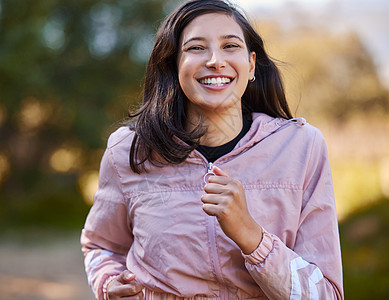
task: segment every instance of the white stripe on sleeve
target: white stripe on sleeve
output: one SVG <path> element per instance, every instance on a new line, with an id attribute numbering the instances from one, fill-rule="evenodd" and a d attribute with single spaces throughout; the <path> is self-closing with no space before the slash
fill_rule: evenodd
<path id="1" fill-rule="evenodd" d="M 291 287 L 290 300 L 301 300 L 302 296 L 301 285 L 300 279 L 297 271 L 308 266 L 310 264 L 304 260 L 300 257 L 297 257 L 290 262 L 291 280 Z M 311 300 L 315 300 L 319 299 L 318 291 L 316 285 L 320 280 L 324 278 L 322 273 L 319 268 L 316 267 L 308 279 L 309 293 L 309 297 Z"/>

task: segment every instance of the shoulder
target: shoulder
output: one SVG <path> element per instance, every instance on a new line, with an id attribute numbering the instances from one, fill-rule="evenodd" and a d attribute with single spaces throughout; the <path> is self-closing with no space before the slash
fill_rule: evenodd
<path id="1" fill-rule="evenodd" d="M 129 163 L 128 159 L 132 143 L 135 133 L 129 126 L 124 126 L 119 128 L 114 132 L 110 135 L 108 139 L 106 152 L 107 152 L 112 162 L 113 163 L 118 166 L 121 165 L 128 167 Z"/>
<path id="2" fill-rule="evenodd" d="M 293 128 L 291 132 L 293 132 L 292 135 L 291 142 L 293 145 L 293 149 L 302 151 L 306 157 L 310 162 L 309 166 L 315 165 L 315 161 L 321 164 L 328 160 L 328 153 L 327 144 L 325 140 L 324 136 L 320 129 L 314 126 L 307 123 L 304 119 L 301 118 L 297 119 L 288 120 L 289 123 L 295 123 L 288 128 Z M 302 123 L 301 119 L 304 121 Z"/>
<path id="3" fill-rule="evenodd" d="M 299 135 L 307 141 L 309 142 L 316 143 L 325 143 L 325 140 L 323 135 L 320 129 L 308 123 L 307 122 L 304 118 L 293 118 L 295 119 L 285 120 L 286 126 L 284 127 L 292 129 L 294 130 L 292 130 L 294 134 Z"/>
<path id="4" fill-rule="evenodd" d="M 279 134 L 278 138 L 284 141 L 284 145 L 290 149 L 294 149 L 294 151 L 300 151 L 304 153 L 309 156 L 327 152 L 327 147 L 325 139 L 323 134 L 320 129 L 308 123 L 305 119 L 300 117 L 287 120 L 285 119 L 277 119 L 280 126 L 280 128 L 274 132 Z"/>
<path id="5" fill-rule="evenodd" d="M 110 149 L 117 147 L 121 145 L 125 145 L 127 146 L 131 145 L 134 135 L 134 131 L 128 126 L 123 126 L 119 128 L 109 136 L 107 144 L 107 148 Z"/>
<path id="6" fill-rule="evenodd" d="M 129 128 L 129 126 L 124 126 L 119 128 L 115 131 L 109 136 L 105 153 L 102 160 L 102 166 L 105 166 L 108 171 L 110 167 L 118 173 L 120 177 L 129 170 L 129 155 L 134 135 L 134 131 Z"/>
<path id="7" fill-rule="evenodd" d="M 320 130 L 306 122 L 305 118 L 296 118 L 290 119 L 276 118 L 260 113 L 256 113 L 252 114 L 253 120 L 249 133 L 242 140 L 241 145 L 250 142 L 256 143 L 268 138 L 274 143 L 279 144 L 290 149 L 300 149 L 308 147 L 315 143 L 324 143 L 324 138 Z"/>

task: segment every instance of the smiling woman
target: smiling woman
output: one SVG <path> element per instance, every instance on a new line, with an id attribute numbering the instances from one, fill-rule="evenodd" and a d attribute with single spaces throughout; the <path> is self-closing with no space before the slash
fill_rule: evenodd
<path id="1" fill-rule="evenodd" d="M 81 237 L 88 279 L 98 299 L 338 299 L 343 299 L 341 260 L 338 231 L 331 176 L 326 146 L 321 133 L 302 119 L 293 119 L 289 111 L 279 71 L 264 49 L 262 39 L 237 9 L 221 0 L 192 0 L 177 8 L 160 27 L 146 71 L 143 105 L 131 123 L 112 134 L 101 163 L 98 188 Z"/>
<path id="2" fill-rule="evenodd" d="M 231 16 L 220 14 L 207 14 L 198 17 L 189 23 L 182 33 L 180 41 L 180 47 L 178 59 L 178 74 L 180 86 L 188 100 L 186 108 L 187 112 L 186 130 L 191 132 L 201 120 L 204 127 L 208 128 L 207 133 L 200 139 L 200 143 L 207 146 L 218 146 L 230 141 L 239 134 L 242 126 L 242 114 L 235 114 L 241 110 L 241 98 L 247 87 L 250 78 L 254 78 L 256 52 L 250 52 L 244 40 L 244 35 L 241 28 Z M 237 118 L 236 123 L 240 126 L 231 126 L 227 121 L 234 114 Z M 217 139 L 209 138 L 210 134 L 213 138 L 215 135 L 223 137 Z M 204 32 L 204 27 L 210 29 Z"/>
<path id="3" fill-rule="evenodd" d="M 144 162 L 148 161 L 153 164 L 183 162 L 188 156 L 212 131 L 216 131 L 217 135 L 211 134 L 212 140 L 218 141 L 206 141 L 206 145 L 219 145 L 230 138 L 239 126 L 242 130 L 242 115 L 251 120 L 253 112 L 262 112 L 273 117 L 292 118 L 285 96 L 283 84 L 278 69 L 265 50 L 262 39 L 244 17 L 232 6 L 225 6 L 224 1 L 208 2 L 189 1 L 188 6 L 184 6 L 187 11 L 177 11 L 167 18 L 158 31 L 155 44 L 148 63 L 145 77 L 143 107 L 137 115 L 135 134 L 130 152 L 130 162 L 132 170 L 138 173 L 145 170 Z M 219 104 L 228 105 L 235 103 L 236 110 L 231 109 L 220 118 L 218 109 L 209 119 L 206 115 L 191 114 L 200 118 L 188 118 L 189 109 L 194 107 L 189 104 L 196 100 L 198 96 L 189 98 L 185 91 L 189 92 L 190 81 L 182 80 L 187 71 L 185 62 L 187 58 L 200 57 L 199 53 L 204 52 L 200 44 L 187 47 L 197 41 L 208 42 L 212 42 L 212 53 L 203 67 L 212 70 L 212 74 L 203 74 L 213 76 L 206 78 L 193 78 L 197 80 L 216 80 L 220 72 L 220 54 L 224 53 L 223 58 L 228 54 L 248 67 L 246 82 L 240 76 L 235 78 L 234 69 L 226 78 L 235 82 L 229 86 L 234 86 L 239 82 L 239 89 L 228 89 L 230 93 L 227 100 L 219 96 L 211 95 L 220 99 L 213 106 L 214 110 Z M 206 14 L 221 14 L 219 24 L 213 23 L 205 26 L 196 19 L 201 17 L 207 19 Z M 215 51 L 215 41 L 224 38 L 219 44 L 229 39 L 234 41 L 223 45 L 223 52 Z M 221 87 L 212 87 L 215 95 L 218 89 L 225 89 Z M 222 18 L 229 22 L 220 25 Z M 227 124 L 239 124 L 233 128 Z M 215 36 L 206 33 L 211 30 Z M 253 82 L 247 85 L 250 78 Z M 210 86 L 207 91 L 211 92 Z"/>

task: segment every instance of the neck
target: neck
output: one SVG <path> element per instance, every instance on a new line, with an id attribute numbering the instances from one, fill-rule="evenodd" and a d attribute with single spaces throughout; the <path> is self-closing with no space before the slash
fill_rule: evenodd
<path id="1" fill-rule="evenodd" d="M 240 106 L 238 111 L 236 108 L 221 112 L 217 112 L 211 111 L 207 113 L 207 112 L 195 110 L 188 108 L 188 115 L 189 117 L 185 128 L 189 131 L 193 130 L 196 124 L 198 124 L 201 120 L 201 125 L 207 129 L 206 133 L 200 139 L 200 144 L 206 146 L 214 147 L 222 145 L 234 139 L 241 131 L 243 126 L 243 122 L 241 109 Z"/>

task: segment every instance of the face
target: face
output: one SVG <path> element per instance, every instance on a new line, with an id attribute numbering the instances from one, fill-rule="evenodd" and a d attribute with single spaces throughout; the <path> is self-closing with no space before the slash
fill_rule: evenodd
<path id="1" fill-rule="evenodd" d="M 178 65 L 178 73 L 180 86 L 189 100 L 188 111 L 194 108 L 203 114 L 232 109 L 237 109 L 241 110 L 241 98 L 247 86 L 249 79 L 254 78 L 255 64 L 255 52 L 250 53 L 245 42 L 243 31 L 236 21 L 231 17 L 225 14 L 217 13 L 212 13 L 199 16 L 190 22 L 184 29 L 181 35 L 179 48 Z"/>

